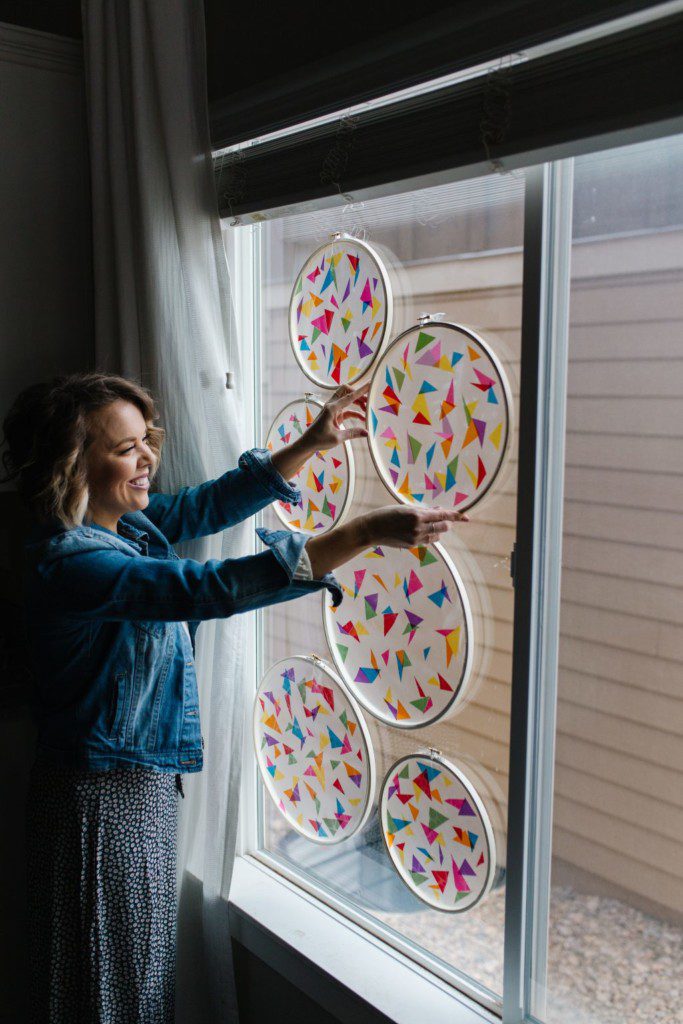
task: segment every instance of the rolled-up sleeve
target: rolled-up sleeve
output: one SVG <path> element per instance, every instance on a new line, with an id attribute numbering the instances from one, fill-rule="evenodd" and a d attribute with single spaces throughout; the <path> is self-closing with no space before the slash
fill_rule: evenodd
<path id="1" fill-rule="evenodd" d="M 317 589 L 327 587 L 332 597 L 334 606 L 338 606 L 342 600 L 343 594 L 339 583 L 333 573 L 328 573 L 317 579 L 313 578 L 310 572 L 310 563 L 304 549 L 305 544 L 309 538 L 305 534 L 283 530 L 275 531 L 260 527 L 256 531 L 262 542 L 268 546 L 280 563 L 291 581 L 295 584 L 311 583 Z M 308 572 L 302 570 L 302 563 L 308 562 Z"/>
<path id="2" fill-rule="evenodd" d="M 237 468 L 228 471 L 220 477 L 197 486 L 184 488 L 176 494 L 151 493 L 145 514 L 172 544 L 217 533 L 250 517 L 275 500 L 297 503 L 302 499 L 299 491 L 274 468 L 269 450 L 255 448 L 242 453 Z"/>
<path id="3" fill-rule="evenodd" d="M 45 600 L 58 603 L 62 611 L 81 619 L 182 621 L 220 618 L 293 599 L 328 587 L 337 605 L 343 594 L 332 573 L 318 580 L 296 579 L 294 574 L 306 536 L 282 531 L 258 530 L 259 535 L 268 550 L 255 555 L 226 560 L 160 559 L 144 556 L 130 556 L 105 544 L 84 549 L 68 547 L 61 553 L 58 544 L 39 569 Z"/>

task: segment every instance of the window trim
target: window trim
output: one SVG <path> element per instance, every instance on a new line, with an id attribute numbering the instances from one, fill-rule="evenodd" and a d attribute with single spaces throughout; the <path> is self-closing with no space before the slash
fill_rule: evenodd
<path id="1" fill-rule="evenodd" d="M 297 983 L 308 987 L 308 994 L 331 1012 L 340 1013 L 339 1003 L 324 1006 L 325 989 L 316 982 L 312 965 L 330 975 L 396 1024 L 411 1024 L 424 1020 L 446 1021 L 450 1024 L 498 1024 L 500 1018 L 448 984 L 332 907 L 318 899 L 284 876 L 279 865 L 277 871 L 260 857 L 243 855 L 236 859 L 230 896 L 232 935 L 255 954 L 263 956 L 262 940 L 257 933 L 258 926 L 270 933 L 311 966 L 297 978 Z M 277 960 L 270 965 L 288 975 L 286 957 L 270 948 Z"/>

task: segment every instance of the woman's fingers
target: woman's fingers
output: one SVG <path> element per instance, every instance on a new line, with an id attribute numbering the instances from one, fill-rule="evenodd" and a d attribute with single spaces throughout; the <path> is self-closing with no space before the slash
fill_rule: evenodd
<path id="1" fill-rule="evenodd" d="M 339 432 L 340 436 L 340 441 L 347 441 L 369 436 L 366 428 L 362 427 L 351 427 Z"/>
<path id="2" fill-rule="evenodd" d="M 347 385 L 342 385 L 335 393 L 333 400 L 338 407 L 346 407 L 354 402 L 359 401 L 368 394 L 370 387 L 371 381 L 367 382 L 356 390 Z"/>

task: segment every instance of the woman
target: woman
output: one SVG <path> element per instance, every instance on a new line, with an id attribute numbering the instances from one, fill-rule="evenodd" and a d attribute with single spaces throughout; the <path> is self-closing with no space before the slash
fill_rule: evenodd
<path id="1" fill-rule="evenodd" d="M 5 421 L 7 479 L 17 478 L 20 495 L 32 518 L 24 585 L 27 637 L 36 681 L 34 703 L 39 743 L 31 777 L 27 817 L 33 1020 L 42 1024 L 162 1024 L 173 1019 L 177 794 L 183 773 L 202 770 L 202 743 L 193 655 L 198 623 L 288 600 L 328 587 L 338 603 L 342 595 L 331 571 L 370 545 L 408 546 L 432 541 L 463 515 L 455 512 L 391 506 L 363 515 L 319 538 L 283 531 L 258 531 L 268 550 L 250 557 L 202 562 L 177 557 L 171 544 L 223 531 L 277 499 L 297 501 L 300 493 L 288 482 L 314 451 L 366 435 L 352 420 L 361 418 L 367 389 L 339 388 L 301 439 L 273 455 L 259 448 L 243 453 L 237 467 L 215 480 L 168 495 L 148 491 L 158 467 L 163 437 L 151 395 L 137 383 L 112 375 L 88 373 L 59 377 L 21 392 Z"/>

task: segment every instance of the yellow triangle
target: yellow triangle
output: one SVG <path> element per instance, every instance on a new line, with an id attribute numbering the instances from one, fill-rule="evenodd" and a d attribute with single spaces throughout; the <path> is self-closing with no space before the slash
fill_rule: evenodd
<path id="1" fill-rule="evenodd" d="M 498 449 L 501 441 L 502 423 L 499 423 L 497 427 L 489 434 L 489 439 L 494 446 Z"/>

